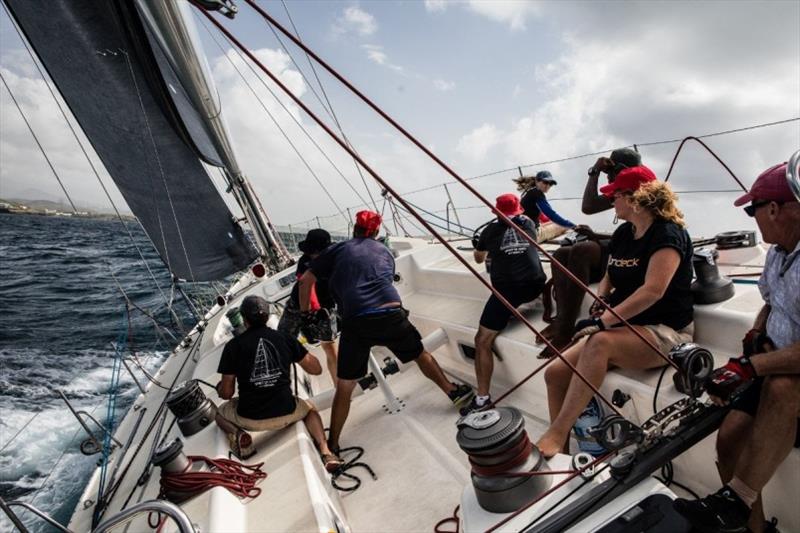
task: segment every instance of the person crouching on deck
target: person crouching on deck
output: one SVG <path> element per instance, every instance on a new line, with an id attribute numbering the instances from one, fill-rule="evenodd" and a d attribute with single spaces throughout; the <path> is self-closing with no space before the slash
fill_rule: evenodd
<path id="1" fill-rule="evenodd" d="M 547 192 L 558 183 L 549 171 L 539 171 L 535 176 L 524 176 L 513 180 L 517 185 L 518 190 L 523 192 L 520 202 L 526 216 L 531 219 L 536 227 L 537 242 L 544 242 L 556 238 L 570 229 L 576 228 L 576 224 L 560 216 L 552 207 L 546 197 Z M 545 215 L 548 221 L 541 223 L 541 215 Z"/>
<path id="2" fill-rule="evenodd" d="M 304 313 L 309 311 L 311 288 L 319 277 L 327 279 L 342 318 L 337 374 L 337 383 L 332 408 L 329 442 L 331 449 L 338 450 L 340 435 L 349 412 L 350 400 L 358 379 L 367 374 L 370 351 L 373 346 L 385 346 L 403 363 L 416 362 L 423 374 L 432 381 L 456 404 L 466 401 L 473 392 L 468 385 L 456 385 L 448 380 L 431 354 L 424 349 L 419 332 L 408 320 L 408 312 L 404 309 L 399 295 L 393 284 L 395 272 L 394 257 L 388 248 L 376 240 L 383 218 L 377 213 L 366 210 L 357 212 L 352 239 L 332 245 L 313 261 L 300 280 L 300 308 Z"/>
<path id="3" fill-rule="evenodd" d="M 774 522 L 766 523 L 760 493 L 793 448 L 800 448 L 800 206 L 786 179 L 787 163 L 769 168 L 760 175 L 748 193 L 734 201 L 737 207 L 749 203 L 744 209 L 749 216 L 755 218 L 764 242 L 773 244 L 768 253 L 758 287 L 765 302 L 752 327 L 742 341 L 742 356 L 731 360 L 712 374 L 707 385 L 707 391 L 716 404 L 727 404 L 730 400 L 731 409 L 720 426 L 717 436 L 718 469 L 724 486 L 717 492 L 697 500 L 675 499 L 674 506 L 698 531 L 752 532 L 777 531 Z"/>
<path id="4" fill-rule="evenodd" d="M 334 387 L 336 383 L 336 366 L 337 356 L 335 340 L 336 332 L 334 302 L 329 293 L 325 280 L 318 280 L 312 288 L 310 298 L 310 310 L 318 312 L 313 322 L 318 325 L 312 332 L 304 325 L 299 306 L 299 280 L 308 268 L 311 262 L 315 258 L 331 244 L 331 236 L 325 229 L 317 228 L 309 231 L 303 241 L 299 242 L 297 246 L 304 253 L 299 259 L 297 264 L 296 275 L 298 282 L 295 283 L 277 328 L 278 330 L 296 338 L 302 330 L 308 343 L 319 341 L 326 355 L 326 362 Z"/>
<path id="5" fill-rule="evenodd" d="M 546 280 L 536 248 L 514 229 L 498 218 L 489 224 L 481 233 L 473 253 L 475 261 L 480 264 L 488 258 L 493 262 L 490 275 L 492 286 L 515 307 L 534 300 L 541 294 Z M 462 416 L 482 408 L 490 402 L 490 386 L 493 369 L 493 358 L 492 347 L 495 339 L 508 323 L 512 313 L 493 293 L 486 303 L 481 316 L 478 331 L 475 337 L 475 367 L 478 387 L 477 394 L 469 405 L 461 409 Z M 536 239 L 536 228 L 533 221 L 522 213 L 523 209 L 517 196 L 509 193 L 497 197 L 495 209 L 509 218 L 527 233 L 531 238 Z"/>
<path id="6" fill-rule="evenodd" d="M 269 310 L 269 302 L 258 296 L 246 296 L 240 308 L 247 330 L 227 343 L 221 355 L 218 371 L 222 377 L 216 388 L 220 398 L 228 400 L 218 408 L 216 422 L 228 435 L 233 453 L 243 460 L 255 454 L 251 436 L 246 431 L 280 430 L 302 419 L 318 448 L 327 471 L 335 471 L 343 462 L 327 447 L 321 418 L 313 404 L 307 400 L 295 397 L 290 387 L 290 368 L 292 363 L 298 363 L 308 374 L 319 375 L 322 371 L 319 361 L 302 346 L 295 338 L 266 326 Z M 239 387 L 239 396 L 234 398 L 236 382 Z"/>
<path id="7" fill-rule="evenodd" d="M 692 243 L 676 204 L 676 197 L 667 184 L 657 181 L 652 171 L 643 165 L 622 170 L 613 182 L 600 189 L 603 194 L 612 198 L 616 216 L 626 221 L 612 235 L 607 271 L 597 291 L 618 314 L 629 321 L 636 330 L 665 354 L 675 345 L 693 340 L 693 300 L 690 290 L 692 278 Z M 602 306 L 594 303 L 590 318 L 578 321 L 572 345 L 563 354 L 596 389 L 600 387 L 609 368 L 613 367 L 645 369 L 663 366 L 667 362 L 626 327 L 621 327 L 617 318 Z M 562 360 L 552 362 L 545 372 L 551 425 L 536 444 L 544 456 L 550 457 L 566 449 L 571 428 L 592 397 L 592 391 Z"/>

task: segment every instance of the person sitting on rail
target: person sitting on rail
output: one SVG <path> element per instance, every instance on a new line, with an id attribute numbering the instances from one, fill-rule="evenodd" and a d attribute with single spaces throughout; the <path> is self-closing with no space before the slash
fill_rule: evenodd
<path id="1" fill-rule="evenodd" d="M 514 308 L 534 300 L 541 294 L 546 278 L 542 268 L 536 248 L 514 229 L 498 218 L 490 223 L 480 234 L 473 253 L 475 261 L 480 264 L 488 258 L 492 261 L 490 277 L 492 285 Z M 477 393 L 469 405 L 461 409 L 462 416 L 485 407 L 490 401 L 490 387 L 493 370 L 493 358 L 492 347 L 495 339 L 508 323 L 513 313 L 492 293 L 484 306 L 475 340 L 475 368 L 477 380 Z M 523 214 L 523 209 L 517 196 L 510 193 L 497 196 L 495 210 L 508 217 L 527 233 L 531 238 L 536 239 L 536 228 L 533 221 Z"/>
<path id="2" fill-rule="evenodd" d="M 737 207 L 749 202 L 745 209 L 748 215 L 755 218 L 764 241 L 771 244 L 759 283 L 764 304 L 752 328 L 742 340 L 742 356 L 731 360 L 713 373 L 706 388 L 716 403 L 725 404 L 732 398 L 731 407 L 717 434 L 718 469 L 724 486 L 717 492 L 699 500 L 676 499 L 674 506 L 693 526 L 702 531 L 764 531 L 765 521 L 761 498 L 762 490 L 792 449 L 800 447 L 800 299 L 800 204 L 791 191 L 786 178 L 786 163 L 769 168 L 758 177 L 749 192 L 735 201 Z M 772 522 L 766 529 L 777 530 Z"/>
<path id="3" fill-rule="evenodd" d="M 335 341 L 336 333 L 335 304 L 329 292 L 326 280 L 318 279 L 311 290 L 310 301 L 310 310 L 315 311 L 314 328 L 304 327 L 299 305 L 299 281 L 294 284 L 277 328 L 277 330 L 296 338 L 302 329 L 307 341 L 311 343 L 319 340 L 326 355 L 327 367 L 334 385 L 336 384 L 336 374 L 337 354 Z M 295 278 L 299 280 L 315 258 L 331 244 L 331 236 L 325 229 L 317 228 L 309 231 L 303 241 L 299 242 L 297 246 L 303 254 L 298 260 Z"/>
<path id="4" fill-rule="evenodd" d="M 327 471 L 334 471 L 343 463 L 328 447 L 321 418 L 313 404 L 307 400 L 294 396 L 290 387 L 290 366 L 297 362 L 303 370 L 313 375 L 321 375 L 322 369 L 317 358 L 311 354 L 293 337 L 269 328 L 266 324 L 269 313 L 269 303 L 261 297 L 252 295 L 244 298 L 240 308 L 247 330 L 227 343 L 224 348 L 219 363 L 218 371 L 222 376 L 216 388 L 220 398 L 228 400 L 219 407 L 216 422 L 228 435 L 233 453 L 243 460 L 256 453 L 248 431 L 280 430 L 302 419 L 319 450 Z M 238 382 L 239 396 L 233 397 Z"/>
<path id="5" fill-rule="evenodd" d="M 517 189 L 522 192 L 521 203 L 526 217 L 533 221 L 536 227 L 537 242 L 544 242 L 560 236 L 568 230 L 577 227 L 574 223 L 560 216 L 552 207 L 546 197 L 547 192 L 558 183 L 549 171 L 544 170 L 539 172 L 534 176 L 523 176 L 513 180 L 517 185 Z M 545 215 L 547 221 L 542 223 L 540 215 Z"/>
<path id="6" fill-rule="evenodd" d="M 667 184 L 657 181 L 652 171 L 643 165 L 620 171 L 614 182 L 603 187 L 600 191 L 613 198 L 616 215 L 627 222 L 619 227 L 612 236 L 607 271 L 597 291 L 616 312 L 662 353 L 657 353 L 631 330 L 621 326 L 620 321 L 600 304 L 594 303 L 592 317 L 577 322 L 572 344 L 563 355 L 590 384 L 599 389 L 610 367 L 641 369 L 659 367 L 666 363 L 666 354 L 674 345 L 691 341 L 693 336 L 693 300 L 690 290 L 692 278 L 692 243 L 676 204 L 676 197 Z M 536 445 L 547 458 L 566 448 L 571 428 L 592 397 L 592 391 L 563 360 L 550 364 L 545 373 L 551 424 Z"/>
<path id="7" fill-rule="evenodd" d="M 426 377 L 432 381 L 457 405 L 472 396 L 472 389 L 466 385 L 457 385 L 449 381 L 432 355 L 424 349 L 419 332 L 411 323 L 394 286 L 395 262 L 391 251 L 376 239 L 383 219 L 378 213 L 365 210 L 356 214 L 352 239 L 332 245 L 313 261 L 300 280 L 300 308 L 302 312 L 309 312 L 311 287 L 319 277 L 327 279 L 342 319 L 337 375 L 338 379 L 332 407 L 329 442 L 331 448 L 337 451 L 341 432 L 349 412 L 350 399 L 358 379 L 367 374 L 370 354 L 372 346 L 385 346 L 403 363 L 414 361 Z"/>
<path id="8" fill-rule="evenodd" d="M 566 246 L 562 246 L 553 253 L 554 258 L 563 265 L 584 284 L 599 282 L 604 277 L 608 255 L 608 246 L 610 235 L 596 233 L 587 225 L 577 225 L 574 230 L 588 239 Z M 579 315 L 584 296 L 584 290 L 558 268 L 552 267 L 552 278 L 554 297 L 557 304 L 557 317 L 541 332 L 557 349 L 561 350 L 570 343 L 576 321 Z M 610 157 L 600 157 L 588 171 L 589 178 L 583 194 L 582 209 L 583 214 L 593 214 L 612 209 L 613 199 L 598 193 L 598 180 L 601 172 L 607 174 L 608 182 L 612 183 L 619 172 L 624 169 L 641 165 L 641 155 L 628 147 L 611 151 Z M 539 358 L 551 358 L 556 353 L 548 346 L 540 353 Z"/>

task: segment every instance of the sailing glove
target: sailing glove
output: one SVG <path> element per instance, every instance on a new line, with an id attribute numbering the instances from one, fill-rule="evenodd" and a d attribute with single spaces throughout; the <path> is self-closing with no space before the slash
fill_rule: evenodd
<path id="1" fill-rule="evenodd" d="M 315 311 L 308 311 L 301 314 L 301 319 L 300 330 L 308 343 L 313 344 L 319 342 L 319 338 L 316 313 Z"/>
<path id="2" fill-rule="evenodd" d="M 591 317 L 589 318 L 583 319 L 577 322 L 575 326 L 575 333 L 572 338 L 573 342 L 585 336 L 591 335 L 597 332 L 606 330 L 606 326 L 599 317 Z"/>
<path id="3" fill-rule="evenodd" d="M 596 300 L 592 304 L 589 310 L 590 317 L 599 317 L 605 311 L 606 307 L 604 306 Z M 608 305 L 609 300 L 607 296 L 599 296 L 600 300 Z"/>
<path id="4" fill-rule="evenodd" d="M 747 388 L 754 380 L 758 376 L 748 356 L 743 356 L 738 358 L 731 358 L 726 365 L 714 370 L 706 381 L 706 389 L 709 395 L 714 396 L 726 402 Z"/>
<path id="5" fill-rule="evenodd" d="M 771 350 L 773 348 L 772 341 L 764 331 L 756 329 L 750 329 L 742 340 L 742 354 L 748 357 Z"/>

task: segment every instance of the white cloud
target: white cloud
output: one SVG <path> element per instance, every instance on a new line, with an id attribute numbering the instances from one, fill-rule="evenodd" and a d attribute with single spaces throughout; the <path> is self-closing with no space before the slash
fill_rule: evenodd
<path id="1" fill-rule="evenodd" d="M 367 36 L 372 35 L 378 30 L 378 25 L 374 16 L 367 12 L 356 6 L 349 6 L 343 11 L 341 16 L 337 18 L 333 28 L 335 34 L 341 34 L 353 32 L 361 36 Z"/>
<path id="2" fill-rule="evenodd" d="M 447 8 L 447 4 L 446 0 L 425 0 L 424 4 L 425 8 L 428 12 L 444 12 Z"/>
<path id="3" fill-rule="evenodd" d="M 391 63 L 388 59 L 388 55 L 384 51 L 382 46 L 371 44 L 365 44 L 361 46 L 367 52 L 367 56 L 370 60 L 379 65 L 384 66 L 397 72 L 402 72 L 405 70 L 402 66 Z"/>
<path id="4" fill-rule="evenodd" d="M 522 88 L 521 84 L 515 84 L 512 91 L 512 98 L 516 98 L 521 94 L 523 89 Z"/>
<path id="5" fill-rule="evenodd" d="M 455 88 L 455 82 L 443 80 L 444 79 L 435 79 L 433 82 L 436 89 L 442 92 L 446 92 L 451 91 Z"/>
<path id="6" fill-rule="evenodd" d="M 503 141 L 502 136 L 502 132 L 495 126 L 491 124 L 485 124 L 473 130 L 459 139 L 456 149 L 463 156 L 474 161 L 482 161 L 492 149 Z"/>

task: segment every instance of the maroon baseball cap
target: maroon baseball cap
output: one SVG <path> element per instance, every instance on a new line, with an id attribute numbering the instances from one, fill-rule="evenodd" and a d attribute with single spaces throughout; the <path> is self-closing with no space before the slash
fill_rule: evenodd
<path id="1" fill-rule="evenodd" d="M 380 228 L 382 221 L 381 215 L 376 212 L 367 210 L 363 210 L 356 213 L 355 225 L 365 229 L 368 233 L 372 233 Z"/>
<path id="2" fill-rule="evenodd" d="M 785 202 L 797 201 L 791 190 L 786 177 L 787 163 L 785 162 L 771 167 L 759 175 L 748 193 L 738 198 L 734 203 L 736 207 L 755 201 L 764 200 L 768 201 Z"/>
<path id="3" fill-rule="evenodd" d="M 601 187 L 599 190 L 604 196 L 611 198 L 617 190 L 637 191 L 644 183 L 652 182 L 657 180 L 656 176 L 651 169 L 645 166 L 642 165 L 623 169 L 616 176 L 613 182 Z"/>
<path id="4" fill-rule="evenodd" d="M 512 193 L 507 193 L 497 197 L 495 207 L 497 211 L 508 217 L 515 216 L 523 212 L 524 211 L 521 206 L 520 201 L 517 195 Z"/>

